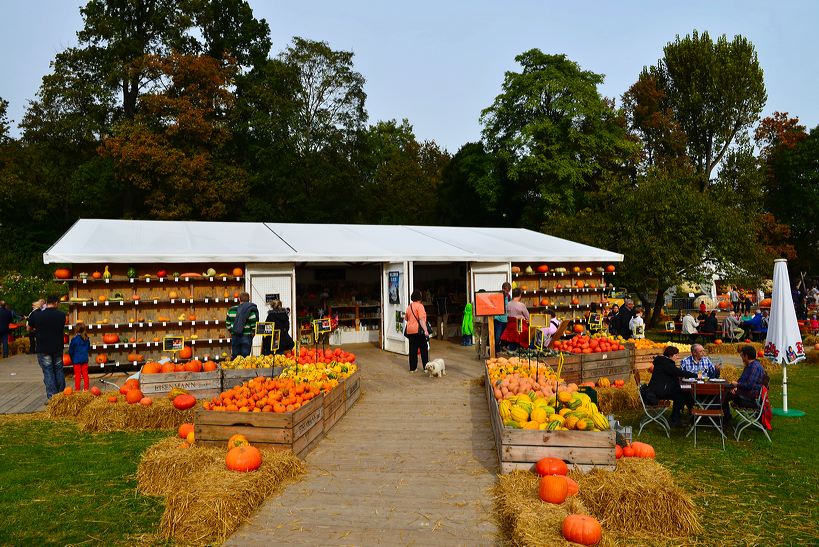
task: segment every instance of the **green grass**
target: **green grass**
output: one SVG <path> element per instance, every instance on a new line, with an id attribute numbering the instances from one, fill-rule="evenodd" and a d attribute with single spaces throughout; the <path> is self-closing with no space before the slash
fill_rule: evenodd
<path id="1" fill-rule="evenodd" d="M 48 420 L 44 415 L 40 418 L 0 417 L 0 504 L 0 544 L 12 545 L 73 544 L 134 544 L 142 536 L 156 533 L 164 507 L 164 499 L 138 495 L 135 486 L 135 472 L 140 457 L 145 448 L 168 435 L 169 431 L 121 432 L 102 434 L 81 433 L 74 422 Z"/>
<path id="2" fill-rule="evenodd" d="M 694 495 L 695 501 L 703 510 L 703 522 L 706 532 L 698 539 L 701 545 L 819 545 L 819 405 L 819 366 L 799 365 L 790 368 L 788 374 L 789 406 L 807 412 L 803 418 L 786 418 L 774 416 L 771 445 L 760 431 L 746 430 L 738 443 L 730 435 L 723 452 L 716 430 L 698 431 L 698 447 L 693 447 L 693 436 L 685 438 L 685 430 L 673 430 L 669 440 L 657 426 L 647 427 L 639 439 L 655 446 L 658 461 L 669 468 L 683 487 Z M 781 407 L 781 373 L 771 378 L 771 399 L 773 407 Z M 630 414 L 619 418 L 633 425 L 638 424 L 638 414 Z"/>

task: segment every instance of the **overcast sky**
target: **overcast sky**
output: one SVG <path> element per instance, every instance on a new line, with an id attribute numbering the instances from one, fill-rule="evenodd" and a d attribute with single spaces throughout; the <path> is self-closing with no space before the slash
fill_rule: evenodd
<path id="1" fill-rule="evenodd" d="M 645 65 L 656 63 L 666 43 L 697 28 L 714 36 L 743 34 L 755 44 L 765 75 L 768 100 L 763 116 L 778 110 L 798 116 L 809 129 L 819 124 L 819 48 L 815 34 L 819 23 L 819 1 L 647 1 L 457 0 L 397 2 L 371 0 L 297 1 L 250 0 L 257 17 L 266 19 L 271 28 L 274 55 L 285 48 L 293 35 L 328 42 L 333 49 L 353 50 L 355 67 L 366 79 L 367 105 L 370 121 L 408 118 L 420 140 L 434 140 L 454 154 L 463 143 L 480 139 L 479 114 L 499 92 L 505 70 L 516 70 L 515 55 L 534 47 L 548 53 L 565 53 L 585 69 L 606 75 L 601 93 L 619 99 Z M 76 33 L 81 27 L 80 0 L 0 0 L 0 96 L 10 102 L 10 117 L 17 123 L 56 53 L 76 43 Z"/>

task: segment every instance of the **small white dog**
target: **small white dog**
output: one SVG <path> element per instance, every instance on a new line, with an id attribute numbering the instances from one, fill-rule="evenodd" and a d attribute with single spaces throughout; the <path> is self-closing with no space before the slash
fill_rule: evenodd
<path id="1" fill-rule="evenodd" d="M 446 374 L 446 370 L 445 361 L 439 358 L 431 360 L 425 365 L 424 369 L 426 374 L 430 375 L 430 377 L 440 377 Z"/>

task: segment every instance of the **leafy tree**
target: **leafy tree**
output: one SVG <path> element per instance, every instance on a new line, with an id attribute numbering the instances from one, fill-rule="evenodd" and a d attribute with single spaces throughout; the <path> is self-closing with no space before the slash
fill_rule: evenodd
<path id="1" fill-rule="evenodd" d="M 661 94 L 657 96 L 637 94 L 636 112 L 645 109 L 638 117 L 664 116 L 673 112 L 673 119 L 685 135 L 687 156 L 694 166 L 700 179 L 700 188 L 705 191 L 715 167 L 720 164 L 738 135 L 748 130 L 758 119 L 767 99 L 762 72 L 753 43 L 740 35 L 730 41 L 723 35 L 714 42 L 707 32 L 700 34 L 696 30 L 691 34 L 667 44 L 664 49 L 664 56 L 657 65 L 644 70 L 638 83 L 652 78 Z"/>
<path id="2" fill-rule="evenodd" d="M 509 185 L 499 180 L 499 174 L 505 170 L 497 168 L 497 159 L 487 152 L 482 142 L 464 144 L 447 164 L 442 173 L 442 179 L 438 189 L 438 205 L 437 222 L 444 225 L 467 226 L 508 226 L 510 221 L 505 207 Z"/>
<path id="3" fill-rule="evenodd" d="M 616 172 L 620 172 L 634 158 L 638 148 L 625 132 L 625 119 L 600 95 L 596 87 L 603 82 L 603 76 L 584 70 L 564 55 L 547 55 L 535 48 L 515 57 L 522 67 L 522 72 L 506 72 L 502 91 L 493 104 L 482 112 L 483 136 L 488 150 L 496 156 L 506 168 L 516 201 L 511 207 L 520 209 L 521 225 L 538 228 L 545 222 L 547 215 L 562 214 L 569 216 L 586 206 L 586 193 L 594 190 Z"/>
<path id="4" fill-rule="evenodd" d="M 254 67 L 265 62 L 271 48 L 270 31 L 269 26 L 264 19 L 256 19 L 250 6 L 246 0 L 187 0 L 185 12 L 191 14 L 194 26 L 202 33 L 202 43 L 197 45 L 195 49 L 198 53 L 209 55 L 220 60 L 226 56 L 231 58 L 241 67 Z"/>
<path id="5" fill-rule="evenodd" d="M 7 111 L 9 103 L 0 96 L 0 144 L 2 144 L 10 139 L 9 134 L 10 124 L 9 120 L 7 116 Z"/>

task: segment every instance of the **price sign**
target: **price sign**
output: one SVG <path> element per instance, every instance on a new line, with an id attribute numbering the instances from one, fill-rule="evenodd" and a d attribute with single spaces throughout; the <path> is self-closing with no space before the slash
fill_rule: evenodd
<path id="1" fill-rule="evenodd" d="M 176 352 L 180 351 L 184 348 L 184 344 L 185 340 L 184 336 L 171 335 L 167 335 L 163 337 L 162 346 L 162 351 L 167 352 Z"/>
<path id="2" fill-rule="evenodd" d="M 504 295 L 502 291 L 493 291 L 491 292 L 486 291 L 474 293 L 475 297 L 475 316 L 486 316 L 503 315 L 505 311 Z"/>

